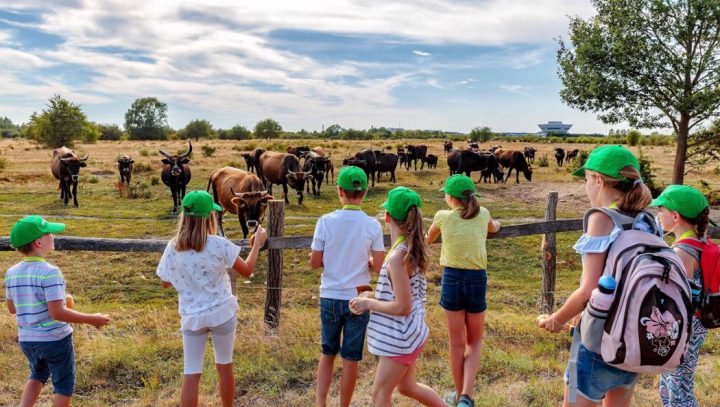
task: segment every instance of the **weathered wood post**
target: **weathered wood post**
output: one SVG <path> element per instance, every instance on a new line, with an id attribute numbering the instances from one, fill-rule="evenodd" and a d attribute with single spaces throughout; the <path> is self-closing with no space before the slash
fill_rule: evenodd
<path id="1" fill-rule="evenodd" d="M 278 328 L 280 320 L 280 310 L 282 290 L 283 256 L 282 249 L 269 249 L 268 254 L 267 293 L 264 314 L 265 323 L 271 328 Z M 273 200 L 269 202 L 269 208 L 268 237 L 284 237 L 284 206 L 285 204 L 283 200 Z"/>
<path id="2" fill-rule="evenodd" d="M 548 314 L 553 313 L 555 297 L 554 295 L 556 282 L 556 260 L 557 250 L 555 233 L 547 233 L 543 235 L 542 245 L 543 265 L 543 270 L 540 312 Z M 552 221 L 556 220 L 556 212 L 558 200 L 558 192 L 549 192 L 545 212 L 545 221 Z"/>

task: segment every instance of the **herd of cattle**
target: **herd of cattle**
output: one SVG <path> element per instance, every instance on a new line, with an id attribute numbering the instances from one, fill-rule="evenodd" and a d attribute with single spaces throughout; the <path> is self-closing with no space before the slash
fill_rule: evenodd
<path id="1" fill-rule="evenodd" d="M 247 171 L 231 167 L 224 167 L 212 172 L 206 190 L 211 190 L 215 200 L 225 211 L 238 216 L 244 237 L 262 221 L 268 201 L 272 199 L 272 184 L 283 185 L 284 201 L 288 204 L 288 186 L 296 191 L 298 204 L 302 204 L 305 191 L 319 197 L 321 185 L 333 182 L 335 170 L 330 156 L 320 147 L 288 147 L 287 152 L 276 152 L 260 148 L 240 153 L 246 163 Z M 531 181 L 536 150 L 532 147 L 525 147 L 524 151 L 510 150 L 496 146 L 482 151 L 477 143 L 469 143 L 467 148 L 456 149 L 451 141 L 444 141 L 444 150 L 450 174 L 463 173 L 469 176 L 475 171 L 481 174 L 479 182 L 506 182 L 514 169 L 518 184 L 521 171 L 527 181 Z M 438 156 L 428 153 L 428 146 L 421 144 L 399 147 L 395 153 L 382 150 L 364 149 L 342 160 L 342 166 L 351 165 L 362 168 L 366 173 L 373 189 L 383 174 L 388 174 L 390 182 L 396 182 L 396 169 L 404 167 L 408 172 L 412 166 L 417 172 L 419 161 L 421 170 L 437 168 Z M 87 156 L 80 158 L 70 148 L 62 147 L 54 150 L 51 165 L 52 174 L 59 180 L 60 197 L 66 206 L 72 197 L 74 206 L 78 208 L 77 189 L 80 167 L 86 167 Z M 173 202 L 173 214 L 177 212 L 191 178 L 190 159 L 193 144 L 189 141 L 188 151 L 180 154 L 171 155 L 161 149 L 162 161 L 161 180 L 170 189 Z M 130 156 L 123 156 L 117 160 L 122 185 L 130 185 L 134 161 Z M 560 167 L 577 156 L 578 150 L 566 152 L 561 148 L 556 148 L 555 156 Z M 219 214 L 219 226 L 222 234 L 222 214 Z"/>

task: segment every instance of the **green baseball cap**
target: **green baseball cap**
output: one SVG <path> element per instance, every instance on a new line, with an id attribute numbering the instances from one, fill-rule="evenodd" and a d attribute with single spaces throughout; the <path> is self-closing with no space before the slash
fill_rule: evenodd
<path id="1" fill-rule="evenodd" d="M 24 246 L 30 243 L 46 234 L 57 233 L 63 232 L 65 229 L 65 224 L 61 223 L 52 223 L 37 215 L 32 215 L 21 219 L 13 225 L 10 234 L 10 242 L 12 247 L 17 248 Z"/>
<path id="2" fill-rule="evenodd" d="M 385 209 L 391 217 L 400 221 L 406 221 L 408 210 L 413 206 L 420 208 L 422 207 L 422 202 L 419 194 L 412 189 L 402 186 L 389 190 L 386 201 L 380 206 Z"/>
<path id="3" fill-rule="evenodd" d="M 459 199 L 466 199 L 464 192 L 468 190 L 472 191 L 475 196 L 479 196 L 479 194 L 475 193 L 475 185 L 471 178 L 465 175 L 461 174 L 455 174 L 447 178 L 445 185 L 440 191 L 444 192 L 449 195 Z"/>
<path id="4" fill-rule="evenodd" d="M 626 177 L 622 176 L 621 172 L 626 166 L 631 166 L 640 172 L 639 162 L 632 152 L 620 145 L 605 145 L 593 149 L 584 165 L 579 169 L 572 173 L 573 176 L 584 177 L 586 169 L 594 171 L 618 180 L 627 181 Z"/>
<path id="5" fill-rule="evenodd" d="M 184 214 L 203 218 L 208 218 L 209 215 L 213 210 L 220 211 L 224 210 L 221 206 L 215 203 L 213 197 L 208 192 L 200 190 L 195 190 L 186 194 L 182 201 L 183 211 Z"/>
<path id="6" fill-rule="evenodd" d="M 366 191 L 368 184 L 367 176 L 364 170 L 355 166 L 346 166 L 341 169 L 337 178 L 337 185 L 341 187 L 342 189 L 350 191 Z"/>
<path id="7" fill-rule="evenodd" d="M 654 199 L 649 206 L 654 207 L 662 206 L 672 211 L 677 212 L 685 218 L 693 219 L 697 218 L 700 214 L 709 204 L 705 196 L 699 191 L 692 186 L 682 185 L 670 185 L 663 191 L 661 195 Z"/>

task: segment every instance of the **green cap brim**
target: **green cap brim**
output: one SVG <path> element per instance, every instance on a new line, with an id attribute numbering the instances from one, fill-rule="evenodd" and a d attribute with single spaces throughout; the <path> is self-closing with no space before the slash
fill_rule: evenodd
<path id="1" fill-rule="evenodd" d="M 664 200 L 659 197 L 654 199 L 653 199 L 649 205 L 647 206 L 650 207 L 655 207 L 664 206 L 662 205 L 666 202 Z"/>
<path id="2" fill-rule="evenodd" d="M 216 211 L 221 212 L 223 211 L 223 209 L 219 204 L 215 203 L 214 202 L 213 207 Z"/>
<path id="3" fill-rule="evenodd" d="M 572 176 L 579 177 L 584 177 L 585 175 L 585 169 L 586 168 L 582 167 L 572 173 Z"/>
<path id="4" fill-rule="evenodd" d="M 442 188 L 438 190 L 441 192 L 443 192 L 447 194 L 453 196 L 447 192 L 444 188 Z M 481 194 L 477 192 L 476 192 L 471 195 L 474 195 L 476 197 L 481 197 Z M 457 198 L 460 199 L 464 199 L 462 198 Z"/>
<path id="5" fill-rule="evenodd" d="M 44 233 L 59 233 L 64 231 L 66 226 L 62 223 L 55 223 L 47 222 L 46 232 Z"/>

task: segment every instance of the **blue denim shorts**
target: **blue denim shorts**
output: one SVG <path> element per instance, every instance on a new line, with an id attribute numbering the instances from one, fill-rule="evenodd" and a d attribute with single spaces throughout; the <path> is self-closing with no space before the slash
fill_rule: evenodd
<path id="1" fill-rule="evenodd" d="M 53 392 L 69 397 L 73 395 L 75 380 L 75 360 L 74 349 L 72 339 L 72 333 L 61 340 L 48 342 L 19 342 L 19 346 L 29 362 L 30 372 L 29 380 L 36 380 L 45 384 L 50 376 L 53 384 Z"/>
<path id="2" fill-rule="evenodd" d="M 356 315 L 351 312 L 349 308 L 349 301 L 324 298 L 320 298 L 320 309 L 322 340 L 322 353 L 326 355 L 336 355 L 339 353 L 343 359 L 351 361 L 361 361 L 364 347 L 366 330 L 370 316 L 367 312 L 360 315 Z"/>
<path id="3" fill-rule="evenodd" d="M 580 344 L 578 352 L 577 365 L 577 391 L 583 397 L 595 403 L 600 403 L 608 391 L 619 388 L 632 389 L 634 386 L 639 374 L 622 370 L 608 364 L 603 360 L 602 356 L 589 350 Z M 569 381 L 569 373 L 570 366 L 567 366 L 565 373 L 564 378 L 566 385 Z"/>
<path id="4" fill-rule="evenodd" d="M 465 311 L 469 313 L 479 313 L 484 312 L 487 308 L 486 298 L 487 284 L 487 275 L 485 270 L 471 270 L 445 267 L 442 276 L 440 306 L 446 310 L 451 311 Z"/>

